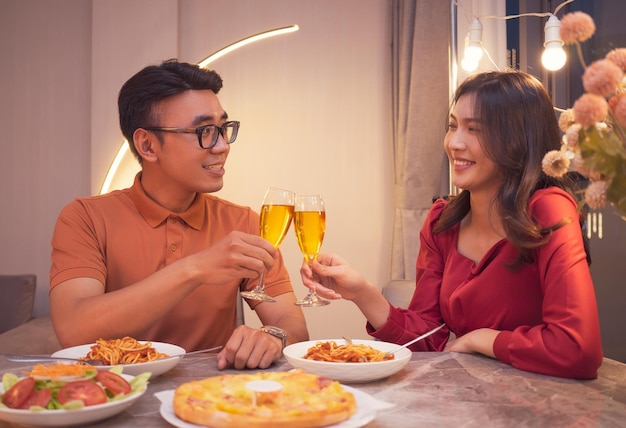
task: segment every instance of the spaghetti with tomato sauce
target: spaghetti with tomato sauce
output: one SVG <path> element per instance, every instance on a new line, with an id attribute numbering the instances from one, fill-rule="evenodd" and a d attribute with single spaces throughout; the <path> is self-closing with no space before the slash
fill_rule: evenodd
<path id="1" fill-rule="evenodd" d="M 169 355 L 158 351 L 153 347 L 151 341 L 141 342 L 131 337 L 127 336 L 120 339 L 106 340 L 101 338 L 97 340 L 95 344 L 91 346 L 91 351 L 85 356 L 80 359 L 84 360 L 92 359 L 101 361 L 106 365 L 131 364 L 150 362 L 160 359 L 169 357 Z"/>
<path id="2" fill-rule="evenodd" d="M 391 354 L 388 355 L 383 351 L 378 350 L 369 345 L 361 344 L 351 344 L 339 345 L 334 341 L 329 341 L 325 342 L 317 342 L 315 346 L 309 348 L 303 358 L 311 360 L 327 362 L 377 362 L 389 360 L 393 360 L 395 355 Z"/>

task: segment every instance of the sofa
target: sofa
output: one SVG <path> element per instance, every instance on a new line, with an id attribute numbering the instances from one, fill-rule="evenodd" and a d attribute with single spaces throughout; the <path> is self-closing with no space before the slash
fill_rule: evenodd
<path id="1" fill-rule="evenodd" d="M 51 321 L 49 316 L 33 317 L 33 311 L 36 289 L 36 276 L 32 274 L 24 274 L 20 275 L 0 275 L 0 354 L 33 354 L 48 355 L 62 348 L 56 337 Z"/>

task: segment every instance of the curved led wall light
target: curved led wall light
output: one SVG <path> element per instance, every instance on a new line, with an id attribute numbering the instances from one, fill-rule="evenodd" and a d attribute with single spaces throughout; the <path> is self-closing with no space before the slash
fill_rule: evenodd
<path id="1" fill-rule="evenodd" d="M 231 44 L 215 52 L 197 64 L 202 68 L 206 68 L 210 63 L 227 54 L 239 48 L 254 42 L 267 38 L 297 31 L 299 30 L 299 25 L 291 25 L 270 30 L 247 37 Z M 121 145 L 108 170 L 100 190 L 99 194 L 108 193 L 112 183 L 124 159 L 128 154 L 130 150 L 128 146 L 128 142 L 124 140 Z"/>

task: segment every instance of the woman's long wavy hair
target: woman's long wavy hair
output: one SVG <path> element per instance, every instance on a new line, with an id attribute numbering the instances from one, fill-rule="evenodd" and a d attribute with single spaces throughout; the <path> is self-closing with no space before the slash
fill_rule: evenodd
<path id="1" fill-rule="evenodd" d="M 463 96 L 472 94 L 474 101 L 474 116 L 481 120 L 480 145 L 485 153 L 496 165 L 504 181 L 494 197 L 491 208 L 496 209 L 502 218 L 507 239 L 519 250 L 519 258 L 511 264 L 516 266 L 524 262 L 533 263 L 533 250 L 548 241 L 552 231 L 574 219 L 565 219 L 543 230 L 528 213 L 528 201 L 536 190 L 553 186 L 561 188 L 572 194 L 576 183 L 569 176 L 558 178 L 547 176 L 542 170 L 542 159 L 549 150 L 560 150 L 561 136 L 551 99 L 545 88 L 534 76 L 518 71 L 495 71 L 476 74 L 468 78 L 458 87 L 453 100 L 453 105 Z M 433 232 L 438 233 L 461 221 L 470 210 L 470 192 L 463 189 L 460 194 L 452 198 Z"/>

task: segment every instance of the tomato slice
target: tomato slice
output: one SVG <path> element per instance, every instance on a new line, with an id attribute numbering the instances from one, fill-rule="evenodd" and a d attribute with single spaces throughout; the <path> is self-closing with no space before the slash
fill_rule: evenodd
<path id="1" fill-rule="evenodd" d="M 125 395 L 131 393 L 131 385 L 121 376 L 112 372 L 103 370 L 98 370 L 95 379 L 103 385 L 107 389 L 113 393 L 114 395 L 123 394 Z"/>
<path id="2" fill-rule="evenodd" d="M 62 404 L 75 400 L 81 400 L 85 406 L 100 404 L 107 402 L 107 397 L 105 391 L 95 382 L 91 380 L 81 380 L 69 382 L 59 389 L 57 396 L 58 401 Z"/>
<path id="3" fill-rule="evenodd" d="M 22 405 L 28 398 L 35 389 L 35 379 L 31 377 L 27 377 L 22 379 L 12 386 L 2 397 L 2 401 L 7 407 L 15 409 L 20 408 Z"/>
<path id="4" fill-rule="evenodd" d="M 52 390 L 49 388 L 45 388 L 40 390 L 36 390 L 31 393 L 26 400 L 20 407 L 22 409 L 28 409 L 32 406 L 46 407 L 50 400 L 52 396 Z"/>

